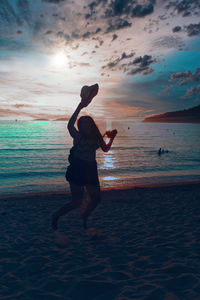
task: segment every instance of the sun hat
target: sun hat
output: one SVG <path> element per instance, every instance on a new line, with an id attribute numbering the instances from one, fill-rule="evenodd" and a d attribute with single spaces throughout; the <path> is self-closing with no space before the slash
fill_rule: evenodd
<path id="1" fill-rule="evenodd" d="M 81 88 L 81 92 L 80 95 L 82 99 L 81 100 L 82 103 L 84 103 L 84 106 L 87 106 L 97 94 L 99 89 L 99 88 L 98 84 L 93 84 L 95 85 L 88 86 L 86 85 Z"/>

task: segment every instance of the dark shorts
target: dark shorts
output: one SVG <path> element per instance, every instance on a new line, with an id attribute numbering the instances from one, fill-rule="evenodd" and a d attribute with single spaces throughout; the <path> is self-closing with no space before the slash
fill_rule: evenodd
<path id="1" fill-rule="evenodd" d="M 88 161 L 79 159 L 77 158 L 73 158 L 73 160 L 70 156 L 69 160 L 70 164 L 67 169 L 66 174 L 66 180 L 73 183 L 81 186 L 90 185 L 99 186 L 99 181 L 98 176 L 97 165 L 96 160 L 92 161 Z"/>

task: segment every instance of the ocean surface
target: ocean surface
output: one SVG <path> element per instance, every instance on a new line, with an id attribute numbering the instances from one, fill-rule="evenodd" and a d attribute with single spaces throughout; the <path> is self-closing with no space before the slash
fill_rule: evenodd
<path id="1" fill-rule="evenodd" d="M 99 149 L 97 152 L 97 158 L 101 187 L 114 187 L 118 186 L 150 183 L 175 182 L 187 180 L 200 180 L 200 124 L 173 124 L 163 123 L 121 122 L 110 127 L 118 129 L 118 134 L 115 140 L 112 148 L 108 153 L 104 153 Z M 0 121 L 0 194 L 27 193 L 31 192 L 69 190 L 69 185 L 65 179 L 65 174 L 68 163 L 68 157 L 69 151 L 72 145 L 72 138 L 69 136 L 65 122 L 29 121 Z M 170 152 L 158 155 L 158 149 L 161 148 Z"/>

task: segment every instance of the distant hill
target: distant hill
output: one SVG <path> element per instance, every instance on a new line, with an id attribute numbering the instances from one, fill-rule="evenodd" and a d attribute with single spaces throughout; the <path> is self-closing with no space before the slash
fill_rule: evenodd
<path id="1" fill-rule="evenodd" d="M 70 119 L 66 117 L 62 117 L 60 118 L 54 119 L 54 121 L 68 121 Z"/>
<path id="2" fill-rule="evenodd" d="M 171 112 L 167 112 L 163 114 L 155 115 L 147 117 L 142 121 L 145 122 L 158 122 L 177 123 L 200 123 L 200 105 L 197 106 L 192 108 L 179 111 Z"/>

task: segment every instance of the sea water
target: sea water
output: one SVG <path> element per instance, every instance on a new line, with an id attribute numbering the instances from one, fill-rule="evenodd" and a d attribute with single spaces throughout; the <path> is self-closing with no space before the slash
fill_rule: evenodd
<path id="1" fill-rule="evenodd" d="M 118 128 L 118 134 L 110 151 L 106 153 L 102 152 L 100 148 L 97 152 L 97 159 L 100 181 L 102 187 L 113 187 L 138 184 L 165 182 L 174 182 L 200 179 L 200 124 L 180 124 L 158 123 L 126 122 L 115 122 L 114 127 Z M 66 122 L 30 121 L 0 121 L 0 194 L 24 193 L 35 192 L 50 191 L 69 190 L 69 185 L 65 179 L 65 174 L 68 163 L 68 159 L 69 151 L 72 146 L 72 140 L 67 130 Z M 169 151 L 159 155 L 157 154 L 159 148 Z"/>

